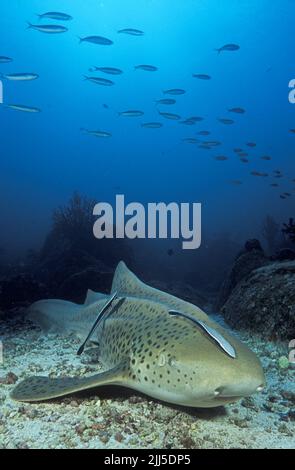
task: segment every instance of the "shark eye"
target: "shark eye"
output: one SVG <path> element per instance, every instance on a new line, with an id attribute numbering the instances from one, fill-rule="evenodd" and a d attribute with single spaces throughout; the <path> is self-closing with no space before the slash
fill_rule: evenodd
<path id="1" fill-rule="evenodd" d="M 223 392 L 224 388 L 225 387 L 218 387 L 216 390 L 215 388 L 214 395 L 215 396 L 217 397 L 218 396 Z"/>

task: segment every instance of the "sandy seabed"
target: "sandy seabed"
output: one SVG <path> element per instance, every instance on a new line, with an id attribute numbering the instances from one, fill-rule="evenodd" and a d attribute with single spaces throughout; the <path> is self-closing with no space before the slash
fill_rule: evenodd
<path id="1" fill-rule="evenodd" d="M 94 350 L 87 352 L 79 358 L 76 354 L 79 343 L 76 338 L 50 334 L 46 336 L 20 315 L 10 320 L 1 320 L 0 338 L 3 345 L 3 362 L 0 366 L 0 448 L 35 448 L 85 448 L 108 449 L 145 448 L 149 449 L 232 448 L 295 448 L 295 367 L 284 363 L 282 356 L 288 357 L 288 345 L 269 342 L 246 332 L 236 333 L 261 359 L 266 375 L 267 387 L 262 393 L 227 406 L 213 409 L 188 409 L 161 403 L 127 389 L 108 387 L 45 403 L 33 404 L 15 402 L 8 396 L 19 380 L 31 375 L 49 375 L 53 377 L 61 375 L 90 375 L 100 370 Z"/>

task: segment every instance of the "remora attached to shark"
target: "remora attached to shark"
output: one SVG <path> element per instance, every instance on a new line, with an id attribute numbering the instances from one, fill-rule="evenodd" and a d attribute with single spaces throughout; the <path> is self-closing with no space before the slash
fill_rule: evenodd
<path id="1" fill-rule="evenodd" d="M 109 384 L 127 387 L 141 392 L 154 398 L 175 404 L 196 407 L 214 407 L 230 403 L 262 390 L 265 384 L 264 374 L 258 358 L 250 349 L 209 317 L 197 307 L 162 291 L 150 287 L 142 282 L 121 261 L 116 270 L 110 296 L 89 291 L 84 306 L 58 300 L 45 300 L 34 303 L 29 309 L 31 318 L 47 329 L 53 328 L 62 332 L 74 332 L 84 339 L 95 324 L 91 340 L 99 343 L 100 359 L 106 370 L 90 377 L 77 378 L 66 377 L 56 379 L 44 377 L 30 377 L 18 384 L 12 393 L 12 398 L 19 401 L 37 402 L 63 396 Z M 96 325 L 97 317 L 101 312 L 105 312 L 100 317 Z"/>

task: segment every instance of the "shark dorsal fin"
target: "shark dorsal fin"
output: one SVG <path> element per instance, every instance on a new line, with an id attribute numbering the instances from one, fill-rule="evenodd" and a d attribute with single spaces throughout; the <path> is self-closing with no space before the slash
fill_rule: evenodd
<path id="1" fill-rule="evenodd" d="M 117 292 L 119 296 L 134 297 L 148 300 L 164 304 L 171 309 L 185 311 L 198 316 L 198 319 L 203 320 L 207 320 L 207 315 L 200 309 L 194 305 L 187 302 L 172 295 L 150 286 L 141 281 L 135 274 L 131 272 L 122 260 L 118 265 L 114 275 L 111 293 Z"/>
<path id="2" fill-rule="evenodd" d="M 136 275 L 131 272 L 122 260 L 118 265 L 115 272 L 113 280 L 111 293 L 118 292 L 119 296 L 122 293 L 132 296 L 136 296 L 137 293 L 142 290 L 143 283 L 138 279 Z"/>

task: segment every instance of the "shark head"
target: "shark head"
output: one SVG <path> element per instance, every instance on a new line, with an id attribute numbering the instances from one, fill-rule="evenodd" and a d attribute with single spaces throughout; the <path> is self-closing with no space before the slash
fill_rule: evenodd
<path id="1" fill-rule="evenodd" d="M 174 380 L 179 394 L 177 398 L 177 403 L 185 406 L 202 407 L 214 407 L 237 401 L 242 398 L 262 391 L 265 385 L 265 380 L 263 371 L 260 363 L 256 355 L 245 346 L 237 340 L 231 340 L 235 345 L 237 353 L 236 359 L 229 357 L 225 352 L 220 349 L 208 338 L 198 331 L 195 336 L 184 343 L 173 348 L 173 354 L 167 358 L 167 372 L 170 368 L 170 375 Z M 164 363 L 164 354 L 162 358 L 162 363 Z"/>

